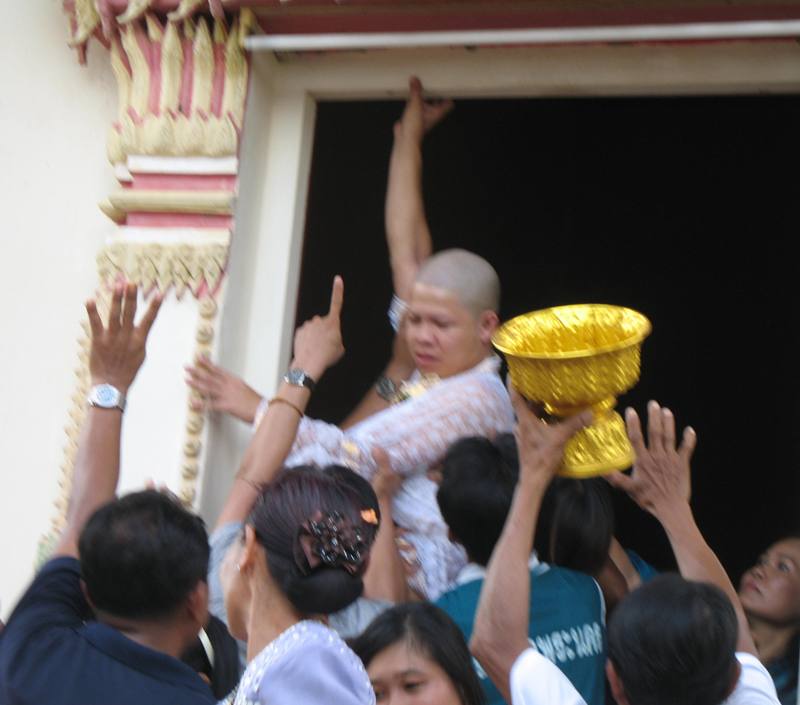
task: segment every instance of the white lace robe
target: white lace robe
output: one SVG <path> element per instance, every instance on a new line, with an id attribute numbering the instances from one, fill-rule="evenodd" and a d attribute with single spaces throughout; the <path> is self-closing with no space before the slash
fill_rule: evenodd
<path id="1" fill-rule="evenodd" d="M 370 480 L 376 469 L 371 453 L 373 446 L 380 446 L 389 454 L 393 470 L 406 478 L 393 503 L 394 520 L 407 532 L 405 536 L 420 568 L 411 586 L 432 601 L 447 589 L 467 560 L 462 548 L 450 542 L 436 500 L 437 487 L 426 475 L 426 471 L 439 465 L 450 445 L 461 437 L 476 436 L 490 437 L 513 428 L 514 416 L 508 395 L 498 374 L 500 359 L 492 355 L 467 372 L 441 380 L 422 394 L 392 406 L 344 431 L 334 425 L 307 418 L 302 419 L 292 451 L 286 461 L 286 467 L 304 464 L 340 464 L 348 466 Z"/>

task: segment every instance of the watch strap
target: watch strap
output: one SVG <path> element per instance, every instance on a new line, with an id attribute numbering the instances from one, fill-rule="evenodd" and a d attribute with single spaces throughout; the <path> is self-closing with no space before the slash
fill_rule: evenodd
<path id="1" fill-rule="evenodd" d="M 315 380 L 303 370 L 298 368 L 292 368 L 284 377 L 284 381 L 291 385 L 304 387 L 313 392 L 316 386 Z"/>

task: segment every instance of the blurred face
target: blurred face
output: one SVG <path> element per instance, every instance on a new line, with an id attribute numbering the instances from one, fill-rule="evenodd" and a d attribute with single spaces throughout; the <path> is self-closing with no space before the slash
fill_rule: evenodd
<path id="1" fill-rule="evenodd" d="M 486 357 L 490 349 L 491 336 L 497 325 L 497 315 L 488 311 L 477 318 L 450 291 L 416 282 L 411 295 L 405 326 L 407 343 L 417 369 L 424 374 L 435 374 L 443 378 L 469 370 Z"/>
<path id="2" fill-rule="evenodd" d="M 462 705 L 461 700 L 451 680 L 442 668 L 435 662 L 423 655 L 405 640 L 392 645 L 377 654 L 371 661 L 367 670 L 376 695 L 376 701 L 382 705 L 451 705 Z"/>
<path id="3" fill-rule="evenodd" d="M 743 575 L 740 585 L 739 595 L 747 615 L 779 625 L 800 624 L 800 539 L 785 539 L 774 544 L 761 556 L 756 564 Z"/>

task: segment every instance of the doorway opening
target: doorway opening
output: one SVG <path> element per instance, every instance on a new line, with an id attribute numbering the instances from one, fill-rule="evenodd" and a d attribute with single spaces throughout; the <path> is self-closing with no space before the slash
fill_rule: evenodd
<path id="1" fill-rule="evenodd" d="M 700 439 L 693 464 L 693 502 L 701 529 L 735 578 L 774 540 L 796 526 L 800 481 L 800 413 L 798 409 L 797 263 L 793 256 L 797 227 L 800 96 L 774 96 L 464 100 L 425 140 L 424 194 L 435 249 L 461 246 L 485 256 L 497 269 L 503 286 L 502 320 L 529 310 L 566 303 L 599 302 L 626 305 L 646 313 L 654 330 L 644 345 L 641 381 L 620 403 L 642 410 L 651 397 L 674 409 L 679 425 L 694 425 Z M 332 276 L 342 273 L 346 286 L 343 326 L 347 355 L 324 379 L 308 413 L 333 421 L 341 420 L 374 381 L 388 358 L 392 334 L 386 318 L 391 286 L 383 223 L 383 206 L 393 123 L 403 109 L 400 102 L 328 102 L 318 105 L 296 321 L 326 310 Z M 654 521 L 617 496 L 618 536 L 661 569 L 672 566 L 668 544 Z"/>

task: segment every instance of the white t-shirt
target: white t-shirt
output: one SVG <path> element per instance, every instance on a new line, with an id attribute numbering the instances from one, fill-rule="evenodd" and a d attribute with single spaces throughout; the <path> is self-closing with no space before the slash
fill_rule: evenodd
<path id="1" fill-rule="evenodd" d="M 571 683 L 557 667 L 533 649 L 528 649 L 521 653 L 513 665 L 510 674 L 512 705 L 585 705 L 585 702 Z M 725 700 L 723 705 L 780 705 L 772 679 L 766 669 L 756 657 L 747 653 L 736 653 L 741 666 L 741 673 L 736 687 L 730 697 Z"/>
<path id="2" fill-rule="evenodd" d="M 741 665 L 741 674 L 733 693 L 724 701 L 723 705 L 780 705 L 772 678 L 764 666 L 754 655 L 746 653 L 737 653 L 736 655 Z"/>
<path id="3" fill-rule="evenodd" d="M 510 684 L 512 705 L 586 705 L 584 700 L 572 684 L 557 666 L 533 649 L 529 648 L 522 652 L 513 664 L 510 674 Z"/>

